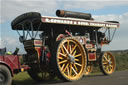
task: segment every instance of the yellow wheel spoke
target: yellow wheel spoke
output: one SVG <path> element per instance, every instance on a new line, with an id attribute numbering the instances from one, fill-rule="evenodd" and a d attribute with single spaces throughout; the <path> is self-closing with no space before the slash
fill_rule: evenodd
<path id="1" fill-rule="evenodd" d="M 83 54 L 78 54 L 73 57 L 76 57 L 83 56 L 81 55 Z"/>
<path id="2" fill-rule="evenodd" d="M 73 54 L 74 57 L 76 53 L 76 49 Z"/>
<path id="3" fill-rule="evenodd" d="M 110 65 L 109 64 L 109 69 L 112 70 L 112 66 Z"/>
<path id="4" fill-rule="evenodd" d="M 110 72 L 112 69 L 109 65 L 108 68 Z"/>
<path id="5" fill-rule="evenodd" d="M 67 68 L 69 64 L 67 64 L 63 71 L 64 73 Z"/>
<path id="6" fill-rule="evenodd" d="M 61 64 L 67 62 L 67 60 L 64 60 L 60 62 L 58 63 Z"/>
<path id="7" fill-rule="evenodd" d="M 75 64 L 73 64 L 75 68 L 76 71 L 78 71 L 78 70 Z"/>
<path id="8" fill-rule="evenodd" d="M 71 49 L 72 49 L 71 45 L 69 46 L 70 52 L 68 53 L 71 53 Z"/>
<path id="9" fill-rule="evenodd" d="M 76 49 L 77 45 L 75 45 L 72 50 L 70 54 L 72 54 L 75 49 Z"/>
<path id="10" fill-rule="evenodd" d="M 106 71 L 108 72 L 109 71 L 109 67 L 107 65 L 106 67 Z"/>
<path id="11" fill-rule="evenodd" d="M 107 72 L 107 66 L 104 66 L 104 68 Z"/>
<path id="12" fill-rule="evenodd" d="M 61 68 L 61 70 L 63 70 L 65 65 L 64 63 Z"/>
<path id="13" fill-rule="evenodd" d="M 72 69 L 76 75 L 78 74 L 74 68 L 72 66 Z"/>
<path id="14" fill-rule="evenodd" d="M 107 61 L 103 61 L 103 64 L 107 64 Z"/>
<path id="15" fill-rule="evenodd" d="M 65 54 L 63 47 L 61 46 L 62 53 Z"/>
<path id="16" fill-rule="evenodd" d="M 75 59 L 75 61 L 79 61 L 79 59 Z"/>
<path id="17" fill-rule="evenodd" d="M 70 64 L 70 77 L 72 74 L 72 64 Z"/>
<path id="18" fill-rule="evenodd" d="M 67 67 L 68 76 L 70 76 L 69 69 L 69 67 Z"/>
<path id="19" fill-rule="evenodd" d="M 107 55 L 107 58 L 108 62 L 110 58 L 111 59 L 109 55 Z"/>
<path id="20" fill-rule="evenodd" d="M 59 52 L 59 54 L 65 57 L 68 57 L 66 55 Z"/>
<path id="21" fill-rule="evenodd" d="M 59 57 L 57 58 L 62 60 L 63 58 L 59 56 Z"/>
<path id="22" fill-rule="evenodd" d="M 69 51 L 69 41 L 67 41 L 67 48 Z"/>
<path id="23" fill-rule="evenodd" d="M 108 67 L 108 73 L 110 70 L 109 65 Z"/>
<path id="24" fill-rule="evenodd" d="M 63 47 L 67 54 L 69 53 L 67 49 L 66 49 L 64 45 L 63 46 Z"/>
<path id="25" fill-rule="evenodd" d="M 81 67 L 82 67 L 82 65 L 78 63 L 75 62 L 75 64 Z"/>
<path id="26" fill-rule="evenodd" d="M 108 66 L 112 69 L 114 67 L 111 65 Z"/>
<path id="27" fill-rule="evenodd" d="M 111 58 L 109 58 L 108 61 L 111 61 Z"/>
<path id="28" fill-rule="evenodd" d="M 106 56 L 104 56 L 105 60 L 108 60 Z"/>

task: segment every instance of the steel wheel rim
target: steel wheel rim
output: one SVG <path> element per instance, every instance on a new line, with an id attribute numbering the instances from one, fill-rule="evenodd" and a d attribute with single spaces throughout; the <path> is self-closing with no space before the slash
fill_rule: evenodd
<path id="1" fill-rule="evenodd" d="M 114 56 L 110 53 L 104 53 L 102 60 L 102 62 L 103 68 L 106 73 L 111 74 L 114 72 L 115 68 L 115 60 Z"/>
<path id="2" fill-rule="evenodd" d="M 80 43 L 77 41 L 73 39 L 67 39 L 65 40 L 61 43 L 60 44 L 58 48 L 57 55 L 57 60 L 59 68 L 60 71 L 62 75 L 68 79 L 72 80 L 76 80 L 80 78 L 82 75 L 84 71 L 85 67 L 85 54 L 83 49 Z"/>

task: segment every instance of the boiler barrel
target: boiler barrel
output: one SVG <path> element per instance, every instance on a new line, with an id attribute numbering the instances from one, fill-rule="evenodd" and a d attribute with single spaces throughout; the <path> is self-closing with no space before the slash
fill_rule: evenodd
<path id="1" fill-rule="evenodd" d="M 60 17 L 66 17 L 77 18 L 82 19 L 91 20 L 92 18 L 91 19 L 91 14 L 89 13 L 85 13 L 75 12 L 62 10 L 57 10 L 56 13 L 57 16 Z"/>

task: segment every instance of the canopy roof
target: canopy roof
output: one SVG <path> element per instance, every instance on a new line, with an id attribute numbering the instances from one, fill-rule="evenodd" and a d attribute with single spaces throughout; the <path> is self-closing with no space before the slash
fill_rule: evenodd
<path id="1" fill-rule="evenodd" d="M 95 28 L 119 28 L 119 22 L 115 21 L 98 22 L 97 22 L 93 20 L 78 19 L 76 18 L 69 18 L 55 17 L 43 16 L 41 17 L 40 13 L 31 12 L 29 13 L 23 14 L 14 19 L 11 24 L 12 25 L 12 29 L 15 30 L 29 30 L 38 31 L 36 30 L 42 31 L 46 30 L 50 28 L 58 29 L 58 27 L 62 26 L 61 27 L 60 29 L 65 28 L 63 27 L 68 26 L 78 29 L 83 28 L 81 29 L 86 28 L 92 29 Z"/>

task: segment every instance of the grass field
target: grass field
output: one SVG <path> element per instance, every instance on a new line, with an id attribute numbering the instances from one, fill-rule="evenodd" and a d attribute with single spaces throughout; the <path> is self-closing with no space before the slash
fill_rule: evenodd
<path id="1" fill-rule="evenodd" d="M 117 64 L 116 69 L 119 70 L 123 70 L 128 69 L 128 52 L 125 53 L 121 52 L 119 53 L 113 53 L 114 56 L 116 56 L 116 66 Z"/>
<path id="2" fill-rule="evenodd" d="M 13 84 L 11 85 L 32 85 L 30 84 L 35 83 L 29 76 L 27 73 L 28 72 L 20 72 L 22 73 L 16 74 L 13 78 Z"/>
<path id="3" fill-rule="evenodd" d="M 116 58 L 116 71 L 124 70 L 128 69 L 128 52 L 123 53 L 125 52 L 112 52 L 113 54 Z M 13 85 L 33 85 L 38 82 L 33 81 L 29 76 L 27 73 L 28 72 L 22 72 L 20 73 L 15 75 L 13 79 Z M 99 68 L 97 65 L 96 68 L 95 66 L 92 74 L 95 75 L 95 74 L 100 72 Z"/>

